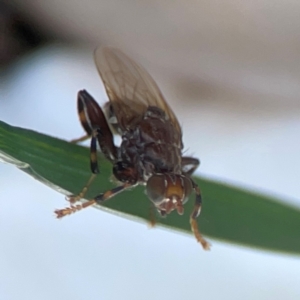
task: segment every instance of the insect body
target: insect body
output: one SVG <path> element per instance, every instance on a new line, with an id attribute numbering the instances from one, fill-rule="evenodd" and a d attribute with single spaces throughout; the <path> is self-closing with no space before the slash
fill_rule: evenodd
<path id="1" fill-rule="evenodd" d="M 106 115 L 94 99 L 85 90 L 78 92 L 78 112 L 81 123 L 87 134 L 91 139 L 91 168 L 93 175 L 87 185 L 78 196 L 69 198 L 71 202 L 75 202 L 83 197 L 90 183 L 98 172 L 98 167 L 96 153 L 96 145 L 97 141 L 106 158 L 113 164 L 113 174 L 122 184 L 97 196 L 85 203 L 71 206 L 55 212 L 59 218 L 96 203 L 100 204 L 122 191 L 139 184 L 145 185 L 147 194 L 159 213 L 163 216 L 175 210 L 182 215 L 184 210 L 183 206 L 193 190 L 196 194 L 194 208 L 190 217 L 191 228 L 198 242 L 202 243 L 203 249 L 209 249 L 209 245 L 199 232 L 196 219 L 200 213 L 202 201 L 200 190 L 190 176 L 199 165 L 199 160 L 195 158 L 182 156 L 183 145 L 181 128 L 176 117 L 164 98 L 158 87 L 150 75 L 140 66 L 119 50 L 111 48 L 98 48 L 95 52 L 95 62 L 103 82 L 110 101 L 105 105 Z M 120 147 L 115 146 L 109 124 L 123 137 Z"/>

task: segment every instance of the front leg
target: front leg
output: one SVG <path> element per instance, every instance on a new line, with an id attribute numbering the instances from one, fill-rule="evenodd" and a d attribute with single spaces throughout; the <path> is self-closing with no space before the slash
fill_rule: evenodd
<path id="1" fill-rule="evenodd" d="M 89 136 L 93 136 L 97 138 L 99 144 L 102 152 L 109 161 L 115 161 L 117 157 L 117 147 L 114 145 L 113 136 L 104 114 L 101 108 L 93 98 L 87 91 L 83 90 L 78 92 L 78 112 L 81 124 Z M 95 135 L 95 130 L 98 132 Z"/>
<path id="2" fill-rule="evenodd" d="M 73 214 L 74 213 L 78 211 L 91 206 L 95 204 L 99 204 L 101 205 L 104 201 L 108 200 L 117 194 L 129 188 L 134 186 L 135 184 L 126 183 L 122 185 L 114 188 L 96 196 L 92 199 L 88 201 L 81 204 L 73 205 L 70 206 L 63 209 L 57 210 L 55 210 L 55 215 L 56 213 L 57 218 L 61 218 L 67 215 Z"/>
<path id="3" fill-rule="evenodd" d="M 80 121 L 87 134 L 87 137 L 91 137 L 90 156 L 90 167 L 93 174 L 92 175 L 82 190 L 78 195 L 69 197 L 69 200 L 71 204 L 76 202 L 83 198 L 85 195 L 96 176 L 99 172 L 97 158 L 97 140 L 103 153 L 108 160 L 114 163 L 116 161 L 117 157 L 118 148 L 114 144 L 113 137 L 106 119 L 102 110 L 95 100 L 92 97 L 89 93 L 84 90 L 78 92 L 78 112 Z M 70 209 L 75 206 L 71 206 L 71 208 L 56 211 L 57 215 L 62 214 Z M 84 140 L 82 139 L 76 139 L 79 140 Z"/>
<path id="4" fill-rule="evenodd" d="M 117 148 L 114 144 L 113 139 L 113 135 L 111 131 L 102 109 L 89 93 L 84 90 L 78 91 L 77 105 L 78 113 L 80 121 L 82 126 L 86 132 L 85 136 L 81 138 L 73 140 L 72 142 L 77 142 L 82 141 L 90 137 L 97 138 L 99 144 L 102 152 L 109 161 L 115 161 L 117 156 Z M 97 130 L 97 132 L 94 131 Z"/>
<path id="5" fill-rule="evenodd" d="M 119 181 L 123 182 L 123 185 L 114 188 L 105 192 L 82 204 L 73 205 L 74 203 L 81 199 L 87 191 L 89 186 L 95 178 L 95 174 L 93 174 L 87 184 L 79 195 L 75 197 L 70 197 L 71 206 L 66 208 L 55 211 L 57 218 L 61 218 L 65 216 L 76 212 L 82 209 L 93 205 L 97 203 L 101 204 L 105 201 L 111 198 L 122 191 L 134 186 L 138 185 L 138 179 L 137 174 L 134 168 L 129 164 L 125 162 L 118 162 L 113 166 L 113 171 L 115 176 Z"/>
<path id="6" fill-rule="evenodd" d="M 202 246 L 204 250 L 210 250 L 210 245 L 202 236 L 199 230 L 197 222 L 197 218 L 200 214 L 202 206 L 202 199 L 200 190 L 198 186 L 195 182 L 192 181 L 194 192 L 195 190 L 196 195 L 193 212 L 191 213 L 190 217 L 190 221 L 191 229 L 198 242 L 201 243 Z"/>

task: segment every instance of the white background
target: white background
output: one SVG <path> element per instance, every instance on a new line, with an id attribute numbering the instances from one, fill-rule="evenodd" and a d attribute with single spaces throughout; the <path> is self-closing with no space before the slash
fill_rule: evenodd
<path id="1" fill-rule="evenodd" d="M 176 113 L 182 125 L 187 152 L 201 159 L 200 174 L 277 196 L 299 206 L 300 151 L 299 52 L 298 2 L 286 1 L 286 6 L 277 1 L 264 1 L 248 4 L 230 0 L 228 6 L 211 2 L 195 3 L 182 7 L 177 3 L 167 9 L 158 2 L 140 2 L 137 12 L 131 9 L 133 2 L 122 5 L 118 1 L 103 3 L 102 11 L 87 4 L 80 7 L 79 2 L 66 1 L 60 6 L 55 1 L 42 4 L 38 1 L 16 1 L 41 25 L 44 21 L 50 33 L 67 36 L 78 33 L 94 44 L 106 43 L 123 48 L 146 67 L 156 80 Z M 213 246 L 209 253 L 204 252 L 192 237 L 160 229 L 149 230 L 146 224 L 141 224 L 93 209 L 88 209 L 61 221 L 55 220 L 53 211 L 66 205 L 63 196 L 36 181 L 12 166 L 0 164 L 0 200 L 0 299 L 176 299 L 300 299 L 300 263 L 298 257 L 269 253 L 210 240 Z M 5 75 L 0 94 L 0 119 L 14 125 L 32 129 L 69 140 L 82 134 L 76 111 L 76 95 L 78 90 L 85 88 L 102 104 L 107 100 L 92 60 L 93 47 L 81 47 L 54 45 L 34 53 L 15 64 Z M 167 22 L 161 27 L 161 18 Z"/>

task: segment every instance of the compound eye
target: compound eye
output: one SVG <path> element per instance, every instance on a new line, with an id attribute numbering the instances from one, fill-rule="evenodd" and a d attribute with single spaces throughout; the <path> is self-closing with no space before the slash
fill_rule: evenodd
<path id="1" fill-rule="evenodd" d="M 156 205 L 161 203 L 165 198 L 166 185 L 165 184 L 165 179 L 163 175 L 154 175 L 148 179 L 147 183 L 146 192 L 150 200 Z"/>

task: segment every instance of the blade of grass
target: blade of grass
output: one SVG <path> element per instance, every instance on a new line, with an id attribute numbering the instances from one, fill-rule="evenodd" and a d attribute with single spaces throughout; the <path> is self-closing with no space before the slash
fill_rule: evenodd
<path id="1" fill-rule="evenodd" d="M 195 177 L 195 181 L 199 184 L 202 190 L 204 201 L 203 208 L 199 221 L 200 228 L 204 235 L 230 242 L 268 250 L 300 254 L 300 211 L 270 198 L 207 179 Z M 61 192 L 75 194 L 79 192 L 90 176 L 89 163 L 89 149 L 29 130 L 14 127 L 0 121 L 0 159 L 13 164 L 37 179 Z M 143 191 L 143 187 L 138 187 L 130 191 L 122 193 L 104 204 L 111 211 L 126 216 L 135 217 L 149 221 L 150 203 Z M 183 217 L 173 213 L 166 218 L 157 219 L 158 223 L 169 228 L 190 233 L 189 216 L 193 206 L 193 198 L 185 206 L 185 213 Z M 88 192 L 87 199 L 113 186 L 109 180 L 111 174 L 111 165 L 99 154 L 100 174 Z M 62 202 L 62 207 L 66 204 Z"/>

